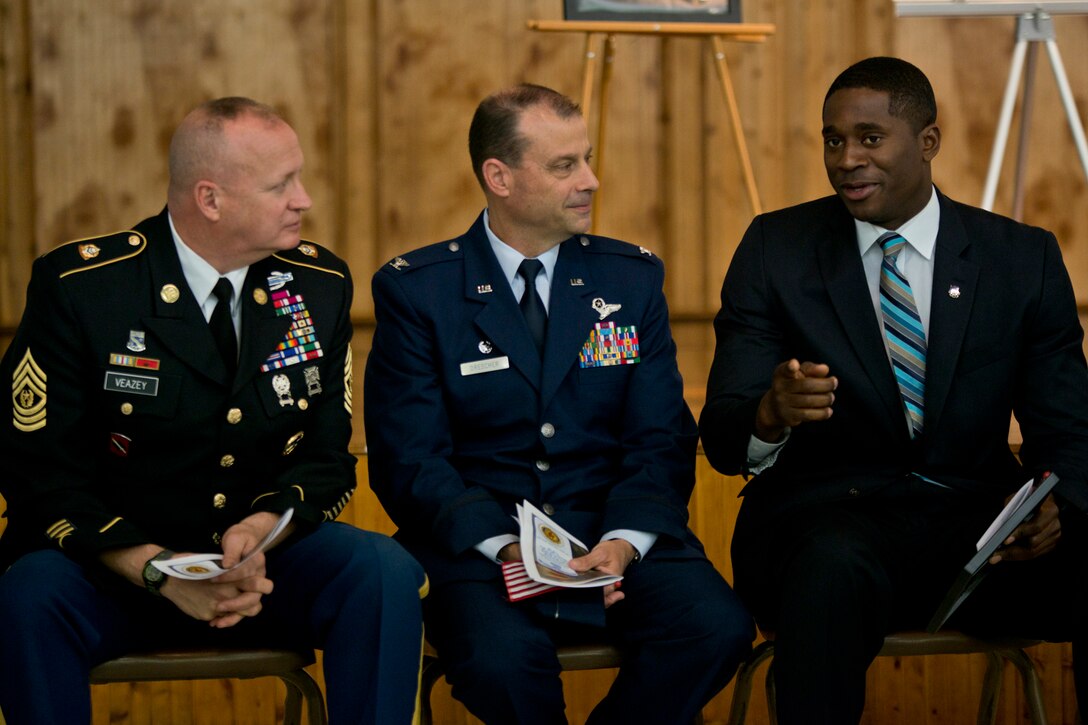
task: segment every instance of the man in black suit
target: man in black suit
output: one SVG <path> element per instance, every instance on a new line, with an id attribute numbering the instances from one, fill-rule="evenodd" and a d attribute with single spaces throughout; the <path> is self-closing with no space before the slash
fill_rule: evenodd
<path id="1" fill-rule="evenodd" d="M 592 713 L 590 723 L 688 723 L 729 680 L 755 636 L 750 618 L 687 527 L 687 502 L 693 487 L 697 428 L 683 396 L 663 291 L 664 267 L 646 248 L 586 233 L 597 179 L 590 168 L 587 128 L 576 103 L 548 88 L 527 84 L 493 94 L 478 106 L 468 137 L 473 166 L 488 205 L 466 234 L 394 258 L 373 279 L 377 326 L 366 370 L 365 405 L 371 484 L 399 529 L 396 537 L 422 562 L 433 584 L 425 609 L 428 639 L 436 646 L 455 696 L 487 723 L 557 723 L 565 720 L 556 644 L 572 634 L 612 640 L 624 649 L 624 663 L 607 697 Z M 521 560 L 515 505 L 527 499 L 592 549 L 569 563 L 573 570 L 597 569 L 624 576 L 622 584 L 587 590 L 569 589 L 522 601 L 507 601 L 500 562 Z"/>
<path id="2" fill-rule="evenodd" d="M 36 259 L 22 322 L 0 366 L 0 376 L 12 382 L 0 444 L 7 466 L 0 482 L 12 522 L 3 539 L 5 557 L 24 553 L 0 578 L 0 706 L 9 723 L 70 724 L 90 721 L 89 668 L 136 648 L 177 645 L 294 645 L 322 648 L 332 722 L 410 723 L 417 705 L 422 630 L 420 597 L 427 587 L 421 567 L 390 538 L 333 521 L 355 491 L 354 458 L 347 450 L 351 432 L 351 278 L 345 263 L 320 245 L 300 241 L 301 216 L 311 205 L 301 179 L 303 156 L 295 131 L 272 109 L 247 98 L 225 98 L 203 104 L 184 118 L 171 140 L 168 209 L 127 231 L 66 244 Z M 225 574 L 200 581 L 164 576 L 156 566 L 176 553 L 221 553 Z M 254 551 L 289 508 L 294 516 L 267 554 Z"/>
<path id="3" fill-rule="evenodd" d="M 784 723 L 857 722 L 864 705 L 865 671 L 889 630 L 923 627 L 1006 497 L 1029 478 L 1053 470 L 1062 480 L 1034 517 L 1018 528 L 995 557 L 992 572 L 950 622 L 961 629 L 1082 642 L 1085 615 L 1084 512 L 1088 505 L 1088 381 L 1073 291 L 1053 234 L 952 201 L 932 186 L 930 167 L 941 140 L 932 88 L 920 69 L 895 58 L 870 58 L 849 68 L 830 86 L 823 108 L 824 159 L 836 195 L 758 217 L 749 227 L 726 276 L 716 328 L 717 346 L 700 427 L 709 462 L 724 473 L 754 475 L 747 486 L 733 544 L 736 586 L 764 630 L 774 632 L 780 720 Z M 1015 413 L 1024 437 L 1019 462 L 1008 445 L 1010 414 Z M 1078 664 L 1077 683 L 1082 704 L 1086 677 Z"/>

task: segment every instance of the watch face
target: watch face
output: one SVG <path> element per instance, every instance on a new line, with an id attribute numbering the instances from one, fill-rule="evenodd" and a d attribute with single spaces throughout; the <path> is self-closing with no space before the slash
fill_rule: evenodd
<path id="1" fill-rule="evenodd" d="M 144 573 L 145 580 L 149 582 L 160 582 L 164 577 L 164 573 L 152 565 L 148 565 Z"/>

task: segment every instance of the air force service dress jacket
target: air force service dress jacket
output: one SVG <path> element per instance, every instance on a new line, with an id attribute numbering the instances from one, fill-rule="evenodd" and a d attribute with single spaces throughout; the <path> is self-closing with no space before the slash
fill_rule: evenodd
<path id="1" fill-rule="evenodd" d="M 514 295 L 490 247 L 481 216 L 465 235 L 400 256 L 383 266 L 373 278 L 377 327 L 366 371 L 364 398 L 371 485 L 398 527 L 397 539 L 421 561 L 435 587 L 446 582 L 498 578 L 501 569 L 473 548 L 493 535 L 518 534 L 514 505 L 527 498 L 591 548 L 610 530 L 629 529 L 658 533 L 653 553 L 659 556 L 702 556 L 701 546 L 687 528 L 687 504 L 693 486 L 696 427 L 683 398 L 663 290 L 664 265 L 646 249 L 599 236 L 579 235 L 562 242 L 554 271 L 543 357 L 537 350 Z"/>
<path id="2" fill-rule="evenodd" d="M 827 364 L 839 381 L 831 419 L 795 427 L 774 464 L 749 482 L 741 515 L 753 524 L 787 506 L 872 495 L 916 472 L 1000 508 L 1001 500 L 1033 474 L 1052 469 L 1061 479 L 1056 491 L 1063 501 L 1088 511 L 1088 380 L 1073 290 L 1053 234 L 951 200 L 939 193 L 940 219 L 935 248 L 926 376 L 924 433 L 911 441 L 858 249 L 854 221 L 840 200 L 832 196 L 755 218 L 738 248 L 723 285 L 721 311 L 715 321 L 717 346 L 700 423 L 707 458 L 717 470 L 733 474 L 747 470 L 747 449 L 761 396 L 769 388 L 774 367 L 789 358 Z M 1010 414 L 1016 414 L 1024 440 L 1018 461 L 1009 448 Z"/>
<path id="3" fill-rule="evenodd" d="M 352 286 L 346 265 L 326 249 L 309 242 L 251 265 L 243 287 L 238 372 L 230 378 L 197 301 L 185 283 L 165 211 L 128 231 L 66 244 L 35 260 L 24 317 L 2 363 L 3 378 L 12 382 L 11 406 L 0 441 L 9 464 L 2 484 L 12 524 L 3 542 L 22 549 L 55 546 L 75 556 L 151 542 L 181 551 L 216 551 L 224 530 L 256 511 L 280 513 L 291 507 L 303 531 L 337 515 L 354 491 L 354 457 L 349 454 L 351 392 L 350 321 Z"/>

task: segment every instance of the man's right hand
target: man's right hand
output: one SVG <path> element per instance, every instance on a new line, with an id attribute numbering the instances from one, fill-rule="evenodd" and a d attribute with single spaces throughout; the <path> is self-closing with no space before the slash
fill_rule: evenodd
<path id="1" fill-rule="evenodd" d="M 831 417 L 835 391 L 838 384 L 837 378 L 830 375 L 830 368 L 826 365 L 792 359 L 777 366 L 773 374 L 771 387 L 761 400 L 756 414 L 755 435 L 761 440 L 771 443 L 778 442 L 787 428 L 794 427 L 803 423 L 826 420 Z"/>
<path id="2" fill-rule="evenodd" d="M 168 576 L 159 591 L 162 596 L 172 602 L 182 611 L 193 618 L 208 622 L 212 627 L 221 628 L 232 626 L 246 616 L 255 616 L 261 609 L 261 597 L 272 591 L 273 584 L 265 575 L 265 561 L 263 552 L 254 556 L 242 566 L 209 580 L 185 580 Z M 142 575 L 143 567 L 149 558 L 162 551 L 162 546 L 147 544 L 104 551 L 98 556 L 105 566 L 139 587 L 144 587 Z"/>

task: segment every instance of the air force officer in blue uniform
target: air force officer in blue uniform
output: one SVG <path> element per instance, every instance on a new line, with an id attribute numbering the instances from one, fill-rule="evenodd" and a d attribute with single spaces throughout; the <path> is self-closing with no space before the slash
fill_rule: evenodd
<path id="1" fill-rule="evenodd" d="M 750 619 L 687 527 L 687 505 L 694 481 L 696 426 L 684 401 L 663 291 L 664 267 L 647 249 L 586 233 L 597 180 L 590 169 L 587 128 L 576 104 L 549 89 L 526 84 L 483 100 L 470 128 L 470 156 L 489 205 L 465 235 L 393 259 L 373 277 L 377 327 L 365 377 L 365 414 L 372 486 L 399 528 L 397 537 L 422 562 L 433 583 L 424 618 L 457 698 L 486 723 L 563 723 L 564 705 L 554 643 L 570 627 L 603 627 L 625 651 L 624 665 L 606 699 L 595 709 L 589 722 L 681 723 L 690 720 L 729 679 L 754 638 Z M 592 549 L 571 564 L 625 575 L 620 585 L 578 592 L 570 590 L 512 603 L 506 599 L 499 562 L 521 557 L 514 504 L 529 500 Z"/>

